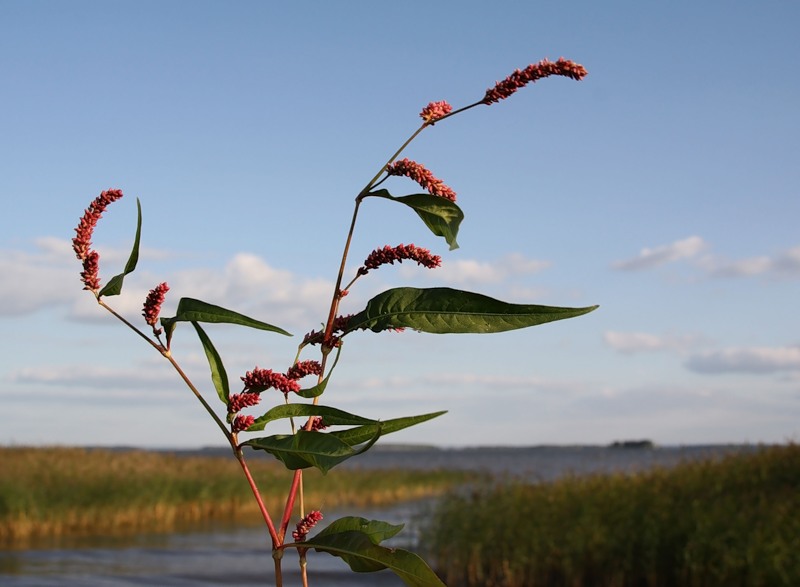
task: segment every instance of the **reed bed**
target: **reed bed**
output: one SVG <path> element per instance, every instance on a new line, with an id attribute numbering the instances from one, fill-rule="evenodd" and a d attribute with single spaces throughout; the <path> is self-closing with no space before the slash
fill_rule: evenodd
<path id="1" fill-rule="evenodd" d="M 518 482 L 448 495 L 440 500 L 423 540 L 438 563 L 438 572 L 449 585 L 493 587 L 771 587 L 800 585 L 800 445 L 789 444 L 707 461 L 686 463 L 670 469 L 658 469 L 631 475 L 608 475 L 568 478 L 548 484 L 527 484 Z"/>
<path id="2" fill-rule="evenodd" d="M 186 456 L 144 451 L 112 451 L 95 449 L 0 447 L 0 545 L 20 547 L 39 541 L 79 535 L 123 535 L 144 532 L 166 532 L 195 523 L 215 521 L 232 521 L 245 524 L 263 523 L 248 485 L 235 458 Z M 379 507 L 441 494 L 468 479 L 467 473 L 436 471 L 397 471 L 335 470 L 324 476 L 315 471 L 305 471 L 307 507 L 328 510 L 344 507 Z M 280 518 L 291 476 L 279 463 L 262 458 L 250 458 L 249 465 L 274 519 Z"/>

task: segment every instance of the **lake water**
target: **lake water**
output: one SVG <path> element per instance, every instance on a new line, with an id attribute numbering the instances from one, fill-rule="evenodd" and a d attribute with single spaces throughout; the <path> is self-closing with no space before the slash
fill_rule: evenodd
<path id="1" fill-rule="evenodd" d="M 110 538 L 76 539 L 25 550 L 0 550 L 0 585 L 11 587 L 105 587 L 153 586 L 174 587 L 219 585 L 264 586 L 273 584 L 272 561 L 267 547 L 268 539 L 264 530 L 216 525 L 201 529 L 165 535 L 144 535 L 131 538 Z M 391 449 L 373 450 L 342 465 L 337 471 L 345 471 L 349 468 L 468 469 L 488 472 L 498 476 L 519 476 L 531 481 L 548 481 L 570 474 L 582 475 L 598 472 L 642 470 L 656 466 L 671 466 L 682 461 L 753 450 L 754 446 L 693 446 L 638 449 L 596 447 L 548 447 L 409 450 Z M 402 586 L 402 581 L 389 571 L 363 575 L 352 573 L 340 559 L 311 551 L 308 555 L 310 585 L 327 587 Z M 331 512 L 327 517 L 332 520 L 344 515 L 358 515 L 394 523 L 406 522 L 406 529 L 388 545 L 411 548 L 421 512 L 432 505 L 428 503 L 409 504 L 383 511 L 355 511 Z M 292 552 L 284 560 L 284 583 L 287 587 L 301 584 Z"/>

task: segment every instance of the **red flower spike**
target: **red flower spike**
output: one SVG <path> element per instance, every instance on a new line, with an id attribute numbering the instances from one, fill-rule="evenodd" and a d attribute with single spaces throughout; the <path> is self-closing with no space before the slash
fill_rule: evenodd
<path id="1" fill-rule="evenodd" d="M 323 418 L 320 416 L 315 416 L 311 421 L 310 427 L 309 428 L 308 423 L 304 429 L 310 431 L 320 431 L 328 428 L 328 426 L 323 422 Z"/>
<path id="2" fill-rule="evenodd" d="M 315 360 L 300 361 L 294 365 L 287 371 L 286 376 L 290 379 L 297 380 L 310 375 L 320 375 L 322 372 L 322 364 Z"/>
<path id="3" fill-rule="evenodd" d="M 308 533 L 323 517 L 322 512 L 314 510 L 304 517 L 296 526 L 296 530 L 292 532 L 292 536 L 296 543 L 304 541 Z"/>
<path id="4" fill-rule="evenodd" d="M 228 406 L 228 413 L 235 414 L 245 408 L 257 405 L 260 401 L 260 395 L 256 393 L 249 393 L 236 394 L 232 394 L 229 399 Z"/>
<path id="5" fill-rule="evenodd" d="M 386 169 L 387 174 L 391 176 L 403 176 L 408 177 L 413 180 L 433 195 L 445 198 L 453 202 L 456 202 L 456 192 L 454 191 L 433 175 L 433 173 L 422 165 L 412 160 L 406 158 L 388 165 Z"/>
<path id="6" fill-rule="evenodd" d="M 90 252 L 91 240 L 95 226 L 109 204 L 123 197 L 122 190 L 113 189 L 104 191 L 89 205 L 75 230 L 76 235 L 73 239 L 73 249 L 76 255 L 79 260 L 85 260 Z"/>
<path id="7" fill-rule="evenodd" d="M 367 274 L 369 270 L 376 269 L 380 266 L 388 263 L 392 264 L 396 261 L 401 262 L 406 259 L 410 259 L 415 261 L 419 264 L 431 269 L 441 266 L 441 257 L 437 255 L 432 255 L 428 249 L 417 247 L 414 244 L 406 245 L 401 244 L 393 248 L 387 245 L 382 249 L 376 249 L 368 256 L 363 265 L 358 271 L 359 276 Z"/>
<path id="8" fill-rule="evenodd" d="M 151 325 L 156 332 L 155 328 L 166 293 L 170 289 L 167 283 L 161 283 L 149 292 L 143 306 L 143 315 L 147 324 Z M 157 329 L 157 334 L 160 334 L 161 329 Z"/>
<path id="9" fill-rule="evenodd" d="M 439 119 L 452 112 L 452 107 L 447 101 L 441 101 L 437 102 L 430 102 L 427 106 L 423 108 L 420 114 L 421 118 L 428 124 L 434 124 Z"/>
<path id="10" fill-rule="evenodd" d="M 504 80 L 498 83 L 492 88 L 488 89 L 482 101 L 485 105 L 490 105 L 508 97 L 524 86 L 540 79 L 554 75 L 565 76 L 578 81 L 584 78 L 589 72 L 581 65 L 569 60 L 559 58 L 555 63 L 545 59 L 522 70 L 516 70 Z"/>
<path id="11" fill-rule="evenodd" d="M 255 421 L 255 417 L 251 415 L 240 415 L 242 414 L 236 416 L 231 426 L 232 432 L 236 433 L 244 431 L 252 425 Z"/>
<path id="12" fill-rule="evenodd" d="M 275 372 L 269 369 L 262 369 L 255 367 L 253 371 L 247 372 L 245 376 L 241 378 L 244 383 L 245 391 L 252 393 L 259 393 L 271 388 L 275 388 L 286 394 L 299 391 L 300 387 L 299 383 L 283 374 Z"/>
<path id="13" fill-rule="evenodd" d="M 97 292 L 100 288 L 100 280 L 98 275 L 99 271 L 99 255 L 95 250 L 90 250 L 83 259 L 83 270 L 80 275 L 84 284 L 84 289 Z"/>
<path id="14" fill-rule="evenodd" d="M 337 316 L 334 320 L 334 324 L 332 332 L 335 333 L 343 332 L 347 329 L 349 322 L 353 315 L 352 313 L 347 315 L 343 315 Z M 323 341 L 324 331 L 318 332 L 314 330 L 306 334 L 303 339 L 303 345 L 309 344 L 313 345 L 321 343 Z M 338 342 L 338 338 L 334 342 Z M 337 345 L 333 344 L 332 347 Z"/>

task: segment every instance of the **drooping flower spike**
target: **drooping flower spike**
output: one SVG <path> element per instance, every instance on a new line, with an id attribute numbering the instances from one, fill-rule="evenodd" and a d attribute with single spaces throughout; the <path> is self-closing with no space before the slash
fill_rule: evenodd
<path id="1" fill-rule="evenodd" d="M 407 158 L 395 162 L 387 166 L 386 171 L 389 176 L 403 176 L 408 177 L 413 180 L 433 195 L 445 198 L 454 202 L 456 201 L 456 192 L 449 187 L 441 180 L 435 177 L 432 172 L 422 165 L 412 160 Z"/>
<path id="2" fill-rule="evenodd" d="M 90 251 L 92 235 L 98 221 L 109 204 L 123 197 L 122 191 L 117 189 L 111 189 L 102 192 L 88 207 L 75 230 L 76 235 L 73 239 L 73 249 L 78 259 L 83 261 L 87 257 Z"/>
<path id="3" fill-rule="evenodd" d="M 381 249 L 376 249 L 368 256 L 363 265 L 358 271 L 358 275 L 366 275 L 369 270 L 376 269 L 382 265 L 387 264 L 392 264 L 396 261 L 401 262 L 408 259 L 416 261 L 418 264 L 431 269 L 441 266 L 441 257 L 437 255 L 433 255 L 429 250 L 411 244 L 407 245 L 401 244 L 395 247 L 391 247 L 387 245 Z"/>
<path id="4" fill-rule="evenodd" d="M 295 380 L 288 377 L 284 374 L 272 371 L 271 369 L 263 369 L 256 367 L 252 371 L 248 371 L 245 376 L 241 378 L 244 383 L 244 390 L 251 393 L 259 393 L 271 388 L 275 388 L 287 395 L 290 392 L 296 392 L 300 390 L 300 384 Z"/>
<path id="5" fill-rule="evenodd" d="M 322 364 L 315 360 L 308 360 L 304 361 L 301 361 L 292 366 L 287 372 L 286 375 L 289 379 L 297 380 L 310 375 L 321 375 L 322 371 Z"/>
<path id="6" fill-rule="evenodd" d="M 91 248 L 91 241 L 96 224 L 109 204 L 123 197 L 122 190 L 112 189 L 104 191 L 89 205 L 75 230 L 76 235 L 73 239 L 73 249 L 78 259 L 82 261 L 83 269 L 81 273 L 81 279 L 84 284 L 84 289 L 96 292 L 100 289 L 99 270 L 99 254 Z"/>
<path id="7" fill-rule="evenodd" d="M 554 75 L 564 76 L 579 81 L 587 75 L 587 70 L 581 65 L 569 60 L 559 58 L 555 63 L 546 59 L 531 65 L 522 70 L 517 69 L 503 81 L 497 82 L 495 86 L 487 90 L 485 95 L 481 102 L 488 105 L 498 102 L 508 97 L 524 86 L 540 79 Z"/>

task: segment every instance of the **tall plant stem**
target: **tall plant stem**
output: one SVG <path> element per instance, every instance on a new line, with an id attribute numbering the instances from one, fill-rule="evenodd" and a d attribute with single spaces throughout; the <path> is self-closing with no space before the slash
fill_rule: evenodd
<path id="1" fill-rule="evenodd" d="M 302 470 L 298 469 L 294 471 L 294 473 L 291 486 L 287 496 L 287 500 L 285 506 L 278 536 L 283 544 L 288 526 L 291 519 L 291 515 L 294 508 L 295 499 L 299 489 L 302 485 Z"/>
<path id="2" fill-rule="evenodd" d="M 283 543 L 277 532 L 256 484 L 248 467 L 241 448 L 237 448 L 233 451 L 246 477 L 268 529 L 272 542 L 273 550 L 276 550 Z"/>
<path id="3" fill-rule="evenodd" d="M 363 199 L 387 168 L 402 152 L 429 124 L 426 122 L 421 125 L 395 152 L 376 174 L 365 186 L 356 198 L 354 209 L 344 248 L 333 294 L 331 305 L 323 339 L 323 345 L 329 341 L 332 334 L 335 319 L 342 296 L 341 287 L 344 273 L 360 205 Z M 326 353 L 323 357 L 323 372 L 327 355 Z"/>
<path id="4" fill-rule="evenodd" d="M 207 402 L 171 354 L 170 350 L 162 345 L 155 342 L 148 337 L 139 329 L 118 313 L 99 298 L 97 303 L 104 308 L 136 333 L 141 337 L 164 357 L 168 360 L 173 367 L 198 400 L 216 423 L 221 430 L 226 439 L 235 451 L 236 445 L 232 439 L 229 430 Z"/>

